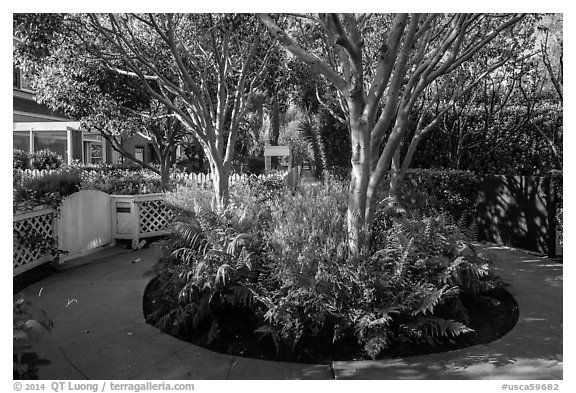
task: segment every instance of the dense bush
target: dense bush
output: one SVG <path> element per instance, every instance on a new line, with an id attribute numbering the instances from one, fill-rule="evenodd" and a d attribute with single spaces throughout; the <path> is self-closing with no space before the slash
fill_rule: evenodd
<path id="1" fill-rule="evenodd" d="M 266 324 L 260 331 L 269 332 L 278 344 L 286 349 L 294 348 L 301 338 L 327 339 L 327 343 L 356 339 L 368 356 L 374 358 L 386 353 L 402 354 L 418 344 L 436 345 L 444 338 L 450 338 L 472 331 L 466 325 L 469 316 L 462 302 L 462 296 L 489 291 L 500 284 L 490 273 L 488 260 L 467 243 L 463 234 L 443 216 L 409 219 L 400 214 L 388 215 L 389 226 L 380 226 L 379 240 L 370 253 L 353 260 L 348 258 L 343 197 L 335 192 L 309 198 L 300 196 L 272 215 L 274 222 L 269 241 L 274 241 L 279 246 L 271 250 L 270 260 L 271 280 L 258 288 L 257 299 L 267 307 L 264 316 Z"/>
<path id="2" fill-rule="evenodd" d="M 49 170 L 57 169 L 62 166 L 63 160 L 61 156 L 54 152 L 48 149 L 45 149 L 32 153 L 17 149 L 13 149 L 13 168 L 18 169 L 26 169 Z"/>
<path id="3" fill-rule="evenodd" d="M 204 187 L 181 187 L 167 196 L 167 202 L 180 213 L 180 218 L 174 226 L 173 238 L 157 243 L 163 255 L 156 269 L 163 284 L 156 301 L 157 308 L 150 318 L 163 329 L 177 335 L 185 335 L 193 332 L 199 341 L 209 343 L 219 336 L 236 333 L 236 329 L 242 329 L 242 321 L 251 316 L 252 295 L 249 284 L 256 282 L 262 268 L 263 246 L 259 238 L 251 232 L 251 224 L 256 220 L 249 213 L 245 204 L 241 204 L 234 194 L 229 206 L 223 211 L 215 211 L 212 192 Z M 234 189 L 249 200 L 250 196 L 244 184 L 237 184 Z"/>
<path id="4" fill-rule="evenodd" d="M 96 170 L 85 170 L 80 172 L 82 180 L 82 189 L 93 189 L 105 192 L 110 194 L 125 195 L 132 195 L 154 193 L 162 192 L 161 181 L 160 176 L 149 171 L 110 167 L 108 168 L 103 167 Z"/>
<path id="5" fill-rule="evenodd" d="M 49 170 L 61 168 L 63 161 L 62 157 L 58 154 L 48 149 L 44 149 L 31 154 L 31 164 L 33 169 L 44 170 Z"/>
<path id="6" fill-rule="evenodd" d="M 339 347 L 344 343 L 356 342 L 369 357 L 404 353 L 414 346 L 433 345 L 471 331 L 467 325 L 468 315 L 462 301 L 464 297 L 477 295 L 501 285 L 491 272 L 489 260 L 470 245 L 458 227 L 443 215 L 408 216 L 403 210 L 383 204 L 377 214 L 373 248 L 357 258 L 350 258 L 347 247 L 346 213 L 347 183 L 327 179 L 323 187 L 305 189 L 295 193 L 283 192 L 264 199 L 248 185 L 242 184 L 231 190 L 231 206 L 223 212 L 215 212 L 210 206 L 210 192 L 190 195 L 194 202 L 185 204 L 183 194 L 176 198 L 184 213 L 175 228 L 174 238 L 163 244 L 164 257 L 157 268 L 164 287 L 158 291 L 161 305 L 150 319 L 167 330 L 207 342 L 237 334 L 242 330 L 267 336 L 284 353 L 298 351 L 303 342 Z"/>
<path id="7" fill-rule="evenodd" d="M 13 152 L 13 168 L 16 169 L 29 169 L 30 167 L 30 158 L 29 153 L 19 149 L 14 149 Z"/>
<path id="8" fill-rule="evenodd" d="M 478 188 L 481 178 L 477 175 L 470 172 L 453 170 L 445 171 L 416 169 L 408 171 L 401 188 L 399 202 L 408 210 L 421 212 L 431 215 L 442 212 L 446 213 L 455 220 L 460 220 L 469 225 L 472 221 L 475 213 Z"/>
<path id="9" fill-rule="evenodd" d="M 24 182 L 23 186 L 18 186 L 13 189 L 13 207 L 14 211 L 28 210 L 36 206 L 58 207 L 64 198 L 80 190 L 81 178 L 75 171 L 65 171 L 57 173 L 51 173 L 38 178 L 31 179 Z"/>
<path id="10" fill-rule="evenodd" d="M 250 176 L 247 180 L 247 184 L 242 185 L 249 194 L 255 196 L 260 201 L 270 200 L 278 197 L 284 193 L 286 189 L 285 186 L 285 181 L 282 173 L 269 173 L 266 177 Z M 239 193 L 239 184 L 236 187 L 236 193 Z"/>
<path id="11" fill-rule="evenodd" d="M 484 106 L 476 106 L 463 111 L 466 115 L 462 117 L 462 112 L 446 114 L 442 122 L 428 133 L 417 149 L 412 163 L 414 167 L 443 169 L 456 168 L 482 174 L 537 176 L 545 175 L 552 169 L 562 169 L 563 133 L 563 109 L 555 97 L 545 96 L 536 97 L 531 95 L 532 104 L 509 104 L 498 108 L 495 113 L 490 114 Z M 465 143 L 457 142 L 464 135 Z M 414 125 L 408 128 L 415 128 L 416 116 L 413 117 Z M 526 113 L 529 106 L 531 113 Z"/>
<path id="12" fill-rule="evenodd" d="M 162 192 L 161 181 L 159 175 L 141 168 L 119 167 L 108 165 L 96 165 L 90 166 L 76 163 L 37 178 L 27 179 L 21 169 L 13 169 L 14 210 L 21 210 L 43 205 L 52 206 L 58 206 L 62 199 L 71 194 L 80 190 L 99 190 L 111 194 L 129 195 Z"/>

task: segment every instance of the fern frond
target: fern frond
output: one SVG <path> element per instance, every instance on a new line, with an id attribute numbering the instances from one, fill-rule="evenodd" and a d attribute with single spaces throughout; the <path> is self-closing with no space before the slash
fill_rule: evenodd
<path id="1" fill-rule="evenodd" d="M 381 333 L 373 336 L 364 344 L 364 349 L 369 356 L 374 359 L 388 347 L 389 341 L 388 337 L 385 333 Z"/>
<path id="2" fill-rule="evenodd" d="M 392 306 L 385 309 L 380 309 L 376 311 L 382 316 L 368 323 L 367 327 L 372 328 L 378 326 L 388 326 L 392 319 L 394 314 L 398 314 L 401 312 L 402 308 L 398 306 Z"/>
<path id="3" fill-rule="evenodd" d="M 248 242 L 249 240 L 249 235 L 243 233 L 239 234 L 238 234 L 228 243 L 227 248 L 227 253 L 231 255 L 236 255 L 238 252 L 238 250 L 243 249 Z"/>
<path id="4" fill-rule="evenodd" d="M 183 262 L 188 265 L 189 265 L 198 259 L 201 254 L 196 250 L 189 248 L 179 248 L 175 250 L 169 255 Z"/>
<path id="5" fill-rule="evenodd" d="M 402 253 L 400 259 L 396 264 L 396 267 L 394 277 L 395 279 L 399 279 L 403 276 L 408 260 L 409 253 L 412 251 L 413 244 L 414 242 L 414 238 L 410 238 L 409 242 L 408 243 L 405 248 L 403 248 Z"/>
<path id="6" fill-rule="evenodd" d="M 207 241 L 206 240 L 201 229 L 196 225 L 192 223 L 184 222 L 177 222 L 174 226 L 174 232 L 179 239 L 184 243 L 185 247 L 195 250 L 199 252 L 205 245 Z"/>
<path id="7" fill-rule="evenodd" d="M 451 336 L 454 337 L 458 336 L 462 334 L 473 332 L 474 330 L 459 322 L 451 319 L 446 319 L 440 318 L 433 317 L 429 318 L 426 318 L 420 321 L 421 325 L 422 325 L 425 332 L 435 338 L 443 336 L 443 337 L 447 337 Z"/>
<path id="8" fill-rule="evenodd" d="M 420 306 L 415 310 L 411 312 L 411 316 L 416 316 L 420 314 L 425 315 L 428 313 L 432 314 L 434 309 L 443 299 L 443 298 L 455 295 L 459 293 L 459 289 L 456 287 L 450 287 L 446 284 L 445 286 L 431 293 L 424 298 Z"/>
<path id="9" fill-rule="evenodd" d="M 226 285 L 226 280 L 230 277 L 229 272 L 234 269 L 228 264 L 222 264 L 218 269 L 216 275 L 215 282 L 218 283 L 222 283 L 222 285 Z"/>
<path id="10" fill-rule="evenodd" d="M 253 332 L 262 334 L 262 337 L 266 336 L 270 336 L 271 337 L 274 344 L 276 350 L 276 354 L 278 354 L 280 349 L 280 343 L 281 339 L 279 335 L 274 328 L 270 325 L 263 325 L 258 328 Z"/>

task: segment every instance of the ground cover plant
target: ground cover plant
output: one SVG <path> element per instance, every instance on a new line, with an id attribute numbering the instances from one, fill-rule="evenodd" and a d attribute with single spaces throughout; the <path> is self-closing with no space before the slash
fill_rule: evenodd
<path id="1" fill-rule="evenodd" d="M 497 308 L 502 305 L 502 282 L 492 273 L 490 259 L 471 244 L 457 225 L 446 215 L 408 214 L 405 210 L 384 199 L 380 204 L 373 229 L 371 246 L 355 256 L 348 250 L 346 222 L 347 185 L 329 177 L 321 187 L 308 187 L 292 192 L 278 188 L 269 193 L 262 193 L 263 182 L 236 183 L 231 190 L 231 203 L 225 210 L 218 210 L 211 190 L 182 189 L 167 198 L 180 213 L 171 238 L 159 244 L 163 256 L 156 267 L 157 277 L 148 288 L 145 303 L 146 320 L 167 332 L 215 350 L 249 356 L 296 361 L 320 362 L 333 359 L 389 357 L 445 349 L 478 341 L 461 339 L 475 334 L 473 327 L 478 307 Z M 507 328 L 515 324 L 514 315 L 510 315 Z"/>
<path id="2" fill-rule="evenodd" d="M 51 363 L 46 359 L 41 359 L 36 351 L 37 344 L 52 330 L 53 322 L 48 318 L 43 310 L 34 309 L 29 301 L 19 297 L 13 304 L 13 379 L 38 379 L 38 373 L 39 367 Z"/>

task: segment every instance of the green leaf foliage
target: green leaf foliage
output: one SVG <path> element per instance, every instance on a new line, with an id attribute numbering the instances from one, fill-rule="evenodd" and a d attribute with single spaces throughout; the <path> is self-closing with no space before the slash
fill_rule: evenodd
<path id="1" fill-rule="evenodd" d="M 470 316 L 461 299 L 481 295 L 502 284 L 492 272 L 490 260 L 467 240 L 462 230 L 443 214 L 431 216 L 423 212 L 411 214 L 399 206 L 383 201 L 378 209 L 372 234 L 373 246 L 360 256 L 351 258 L 347 249 L 346 210 L 346 184 L 328 178 L 322 187 L 301 189 L 293 193 L 284 191 L 269 199 L 260 199 L 253 194 L 251 184 L 239 185 L 231 190 L 232 206 L 222 212 L 210 208 L 210 194 L 193 197 L 194 202 L 178 202 L 189 209 L 189 218 L 174 225 L 174 238 L 163 244 L 165 257 L 156 269 L 167 289 L 163 292 L 165 308 L 156 317 L 157 323 L 172 332 L 195 332 L 196 340 L 216 342 L 225 335 L 245 333 L 267 338 L 280 354 L 297 352 L 306 343 L 314 342 L 337 348 L 345 342 L 356 342 L 368 357 L 397 356 L 419 346 L 433 346 L 473 331 L 468 325 Z"/>

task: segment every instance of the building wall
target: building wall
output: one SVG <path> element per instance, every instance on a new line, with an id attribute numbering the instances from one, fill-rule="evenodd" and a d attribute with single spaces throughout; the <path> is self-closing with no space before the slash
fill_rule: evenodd
<path id="1" fill-rule="evenodd" d="M 145 163 L 149 163 L 153 161 L 154 153 L 153 149 L 148 140 L 140 135 L 136 134 L 128 138 L 124 138 L 122 141 L 123 149 L 127 152 L 134 155 L 138 149 L 136 148 L 141 148 L 143 151 L 143 159 Z M 125 157 L 124 158 L 124 164 L 130 165 L 133 161 Z"/>

